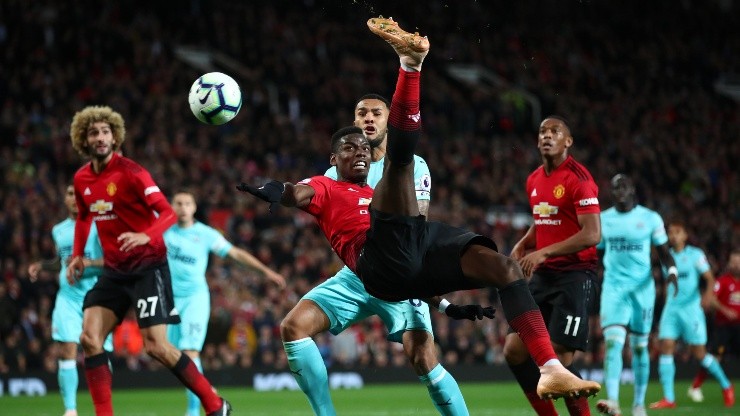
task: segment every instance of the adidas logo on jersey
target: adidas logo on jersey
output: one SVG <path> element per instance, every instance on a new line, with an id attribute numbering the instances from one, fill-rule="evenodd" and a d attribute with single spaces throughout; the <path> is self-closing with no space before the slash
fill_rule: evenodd
<path id="1" fill-rule="evenodd" d="M 534 189 L 533 190 L 530 196 L 533 197 L 537 196 L 537 193 L 536 188 Z"/>
<path id="2" fill-rule="evenodd" d="M 87 188 L 86 186 L 86 188 L 83 194 L 86 195 L 91 195 L 91 191 L 88 186 Z"/>

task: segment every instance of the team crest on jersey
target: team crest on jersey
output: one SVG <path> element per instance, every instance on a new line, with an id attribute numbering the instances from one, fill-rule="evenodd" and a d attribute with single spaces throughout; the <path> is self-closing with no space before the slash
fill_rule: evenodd
<path id="1" fill-rule="evenodd" d="M 426 174 L 424 174 L 420 179 L 420 185 L 421 191 L 429 191 L 431 188 L 431 179 L 430 175 Z"/>
<path id="2" fill-rule="evenodd" d="M 113 196 L 115 195 L 117 191 L 117 186 L 115 185 L 116 184 L 112 182 L 107 185 L 106 190 L 107 194 L 112 197 Z"/>
<path id="3" fill-rule="evenodd" d="M 359 198 L 358 205 L 359 206 L 367 206 L 371 204 L 372 198 Z"/>
<path id="4" fill-rule="evenodd" d="M 565 188 L 562 184 L 558 184 L 553 190 L 553 194 L 555 197 L 555 198 L 559 199 L 563 197 L 565 193 Z"/>

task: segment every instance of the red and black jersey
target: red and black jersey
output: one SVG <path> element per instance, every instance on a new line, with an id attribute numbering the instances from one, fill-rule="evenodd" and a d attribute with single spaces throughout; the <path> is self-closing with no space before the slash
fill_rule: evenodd
<path id="1" fill-rule="evenodd" d="M 727 273 L 717 278 L 715 282 L 714 291 L 718 301 L 726 307 L 735 311 L 736 317 L 733 319 L 725 315 L 718 310 L 715 315 L 715 321 L 717 325 L 733 325 L 740 324 L 740 280 L 731 274 Z"/>
<path id="2" fill-rule="evenodd" d="M 74 256 L 82 255 L 90 225 L 95 221 L 103 250 L 105 267 L 124 274 L 147 269 L 166 261 L 166 249 L 162 235 L 163 231 L 176 222 L 176 215 L 148 171 L 134 161 L 114 153 L 112 158 L 99 174 L 94 172 L 91 163 L 86 164 L 75 173 L 74 180 L 75 196 L 79 213 L 75 229 Z M 144 232 L 152 239 L 148 244 L 136 247 L 127 252 L 121 251 L 118 237 L 125 232 Z"/>
<path id="3" fill-rule="evenodd" d="M 335 180 L 324 176 L 317 176 L 298 182 L 311 187 L 316 191 L 309 205 L 302 209 L 313 215 L 336 253 L 351 271 L 356 272 L 356 261 L 365 242 L 367 232 L 370 227 L 369 207 L 373 194 L 373 190 L 370 186 Z"/>
<path id="4" fill-rule="evenodd" d="M 599 214 L 598 188 L 590 173 L 585 167 L 570 156 L 547 176 L 543 165 L 531 173 L 527 180 L 526 187 L 534 219 L 537 250 L 564 240 L 581 231 L 577 216 L 581 214 Z M 597 255 L 595 246 L 572 254 L 548 258 L 539 269 L 556 270 L 595 270 L 597 265 Z"/>

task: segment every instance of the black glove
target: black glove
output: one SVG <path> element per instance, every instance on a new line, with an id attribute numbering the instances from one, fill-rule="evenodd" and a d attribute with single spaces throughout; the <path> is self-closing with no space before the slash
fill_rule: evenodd
<path id="1" fill-rule="evenodd" d="M 272 213 L 274 208 L 280 203 L 285 187 L 283 182 L 272 180 L 271 181 L 259 187 L 254 187 L 243 182 L 236 186 L 237 190 L 250 193 L 263 200 L 270 203 L 269 211 Z"/>
<path id="2" fill-rule="evenodd" d="M 494 307 L 483 307 L 479 305 L 461 305 L 449 304 L 445 310 L 445 314 L 450 317 L 457 320 L 466 319 L 473 321 L 477 319 L 481 320 L 485 317 L 493 319 L 495 311 Z"/>

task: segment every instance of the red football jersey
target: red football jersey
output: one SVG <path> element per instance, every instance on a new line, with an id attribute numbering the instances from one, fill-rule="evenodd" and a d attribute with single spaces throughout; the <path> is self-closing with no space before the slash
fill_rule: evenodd
<path id="1" fill-rule="evenodd" d="M 527 180 L 526 188 L 533 214 L 535 224 L 536 248 L 538 250 L 564 240 L 577 233 L 580 229 L 577 216 L 581 214 L 599 214 L 598 188 L 588 170 L 569 155 L 566 160 L 548 176 L 542 166 L 531 173 Z M 597 265 L 597 253 L 595 246 L 573 254 L 548 258 L 539 269 L 558 270 L 588 269 L 595 270 Z"/>
<path id="2" fill-rule="evenodd" d="M 738 279 L 729 273 L 727 273 L 717 278 L 715 282 L 714 291 L 718 301 L 723 305 L 735 311 L 738 317 L 733 320 L 718 311 L 715 313 L 715 322 L 719 325 L 737 324 L 740 323 L 740 279 Z"/>
<path id="3" fill-rule="evenodd" d="M 370 227 L 369 207 L 373 194 L 373 189 L 368 185 L 363 186 L 343 181 L 339 181 L 323 176 L 315 176 L 304 180 L 298 183 L 310 186 L 316 191 L 311 203 L 302 209 L 315 217 L 321 229 L 329 241 L 331 246 L 343 262 L 354 272 L 356 268 L 356 261 L 366 240 L 366 233 Z"/>
<path id="4" fill-rule="evenodd" d="M 91 223 L 95 221 L 103 250 L 105 267 L 120 273 L 128 273 L 146 269 L 166 261 L 166 249 L 162 235 L 163 231 L 177 221 L 174 212 L 147 170 L 130 159 L 115 154 L 100 174 L 94 173 L 91 163 L 86 164 L 75 173 L 74 180 L 75 196 L 79 213 L 75 231 L 74 255 L 81 255 Z M 145 232 L 152 240 L 147 244 L 136 247 L 127 252 L 121 251 L 117 239 L 123 232 Z"/>

